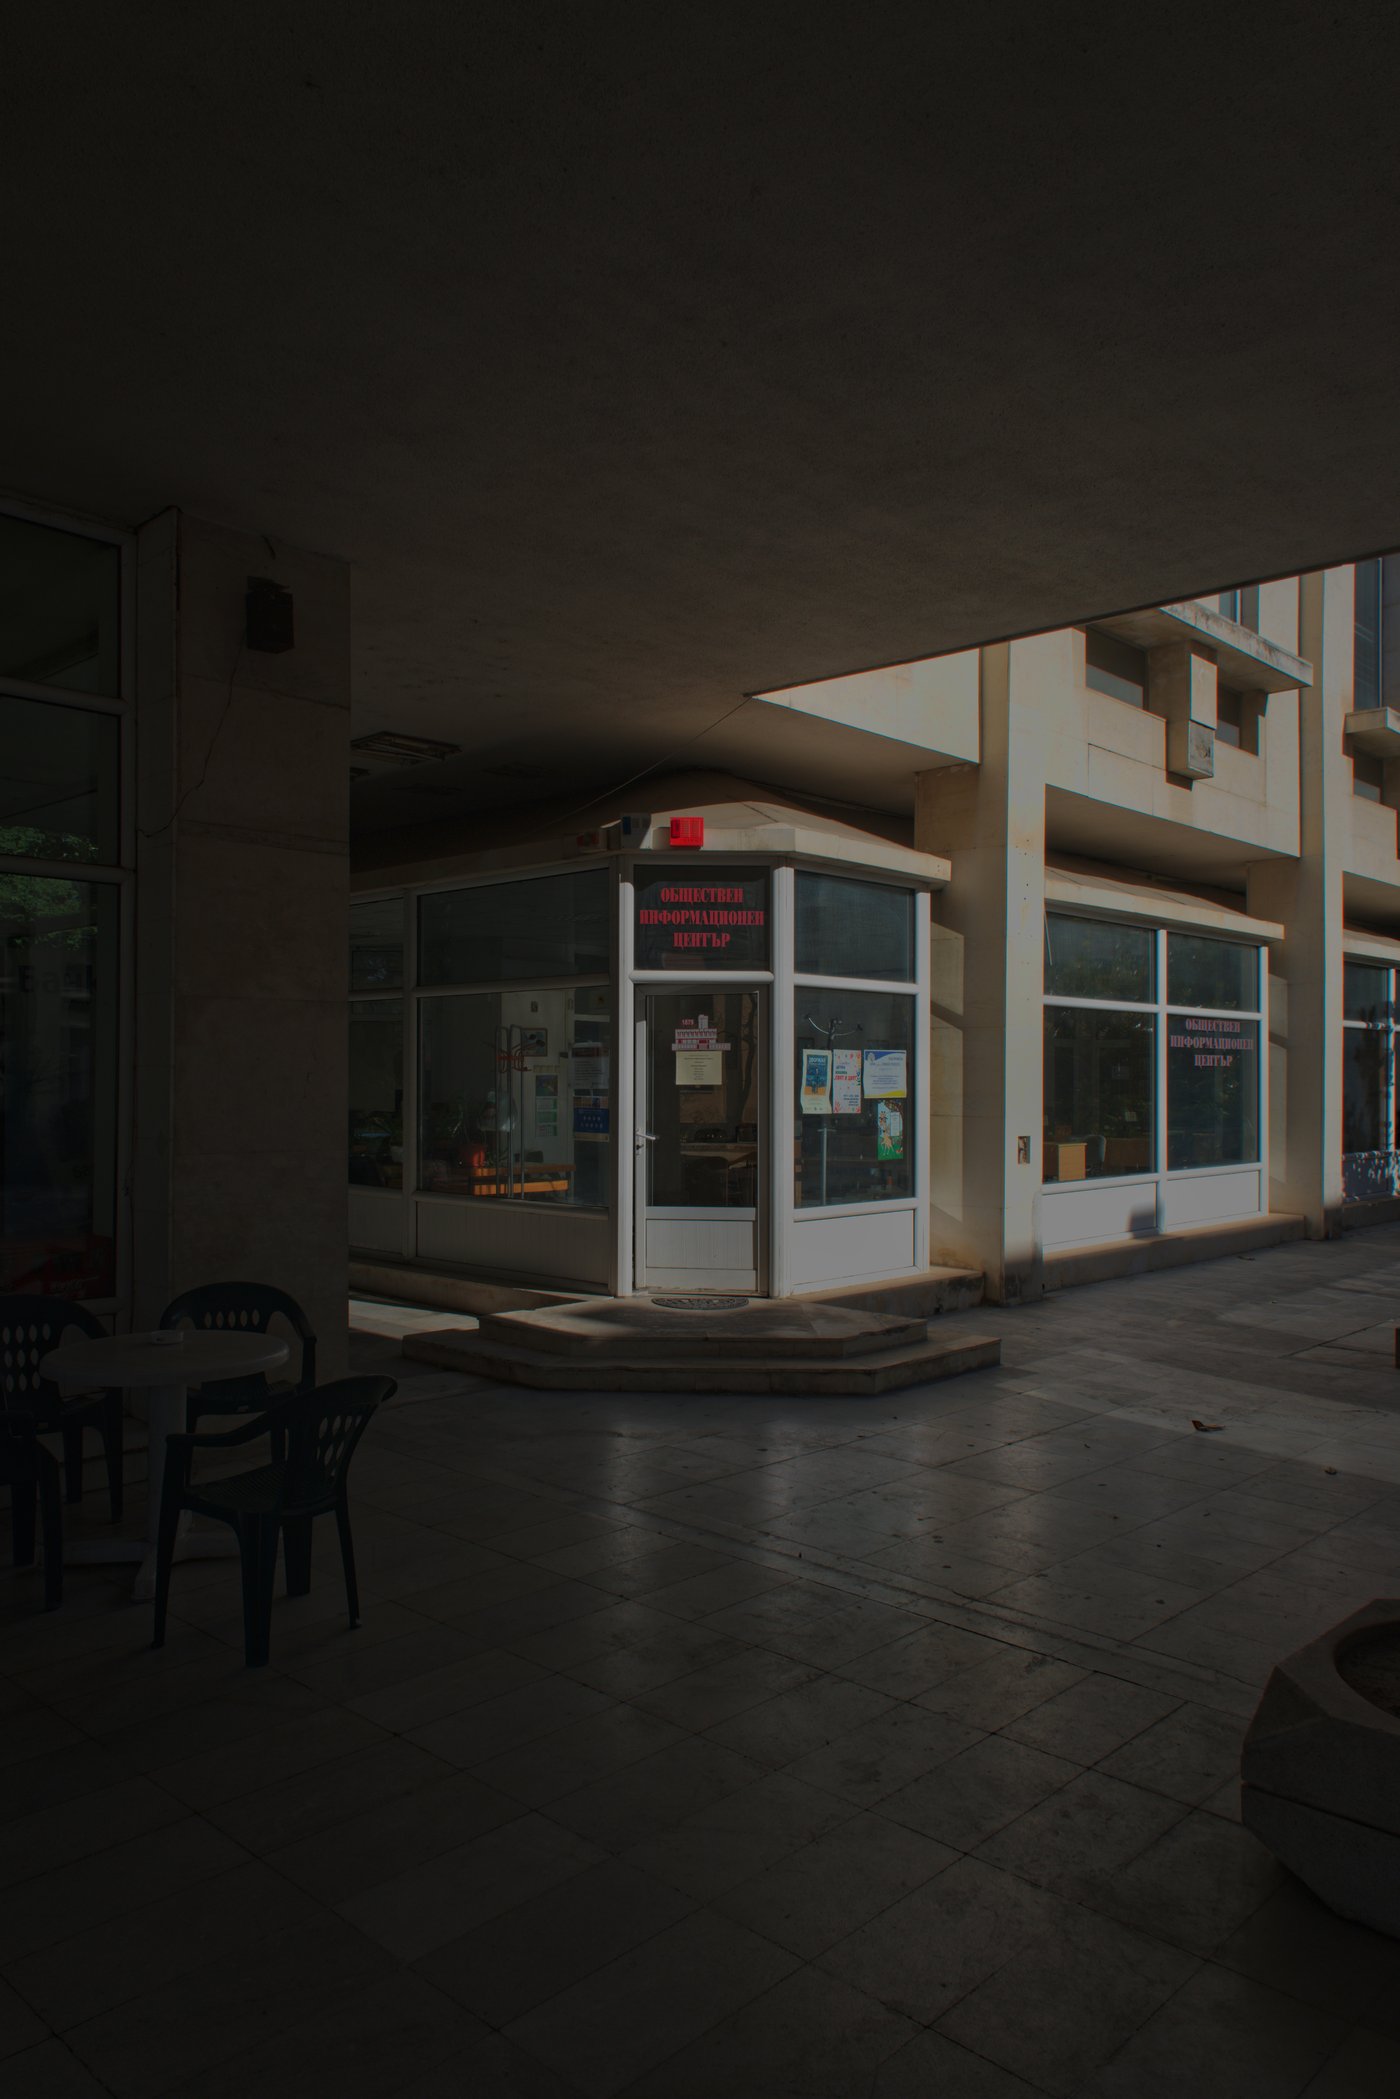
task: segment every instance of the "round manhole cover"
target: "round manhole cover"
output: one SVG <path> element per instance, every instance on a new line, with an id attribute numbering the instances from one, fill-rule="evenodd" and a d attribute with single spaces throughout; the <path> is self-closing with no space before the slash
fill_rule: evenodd
<path id="1" fill-rule="evenodd" d="M 652 1299 L 653 1304 L 660 1308 L 693 1311 L 721 1311 L 744 1308 L 749 1304 L 748 1298 L 740 1296 L 717 1296 L 686 1295 L 682 1296 L 658 1296 Z"/>

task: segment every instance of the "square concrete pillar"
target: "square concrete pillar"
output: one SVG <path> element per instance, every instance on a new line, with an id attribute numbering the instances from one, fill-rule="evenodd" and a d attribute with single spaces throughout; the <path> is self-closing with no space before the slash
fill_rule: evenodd
<path id="1" fill-rule="evenodd" d="M 1009 1303 L 1041 1294 L 1042 1262 L 1037 1226 L 1041 1146 L 1046 726 L 1049 710 L 1037 705 L 1038 691 L 1065 685 L 1071 676 L 1074 635 L 1062 632 L 982 651 L 980 766 L 947 768 L 918 776 L 916 797 L 916 845 L 952 857 L 952 881 L 935 903 L 931 1110 L 932 1254 L 982 1268 L 992 1299 Z"/>
<path id="2" fill-rule="evenodd" d="M 1348 568 L 1304 576 L 1300 585 L 1298 650 L 1314 667 L 1314 684 L 1299 693 L 1299 859 L 1257 863 L 1248 871 L 1248 909 L 1285 925 L 1285 940 L 1272 951 L 1270 965 L 1271 1209 L 1303 1215 L 1310 1237 L 1326 1237 L 1335 1229 L 1342 1202 L 1343 874 L 1350 813 L 1350 768 L 1340 762 L 1345 714 L 1350 706 L 1354 617 L 1352 571 Z"/>
<path id="3" fill-rule="evenodd" d="M 303 1303 L 320 1337 L 319 1363 L 326 1376 L 343 1368 L 346 1328 L 347 939 L 348 905 L 349 572 L 345 563 L 167 512 L 142 531 L 138 552 L 136 1123 L 133 1182 L 134 1324 L 149 1327 L 172 1295 L 201 1282 L 240 1278 L 277 1284 Z M 295 645 L 281 654 L 258 652 L 245 638 L 245 591 L 253 576 L 270 577 L 293 592 Z"/>

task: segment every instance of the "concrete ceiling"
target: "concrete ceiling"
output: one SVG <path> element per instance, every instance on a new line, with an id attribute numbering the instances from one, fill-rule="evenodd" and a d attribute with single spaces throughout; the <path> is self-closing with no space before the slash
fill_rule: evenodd
<path id="1" fill-rule="evenodd" d="M 395 726 L 465 745 L 465 763 L 360 791 L 361 822 L 393 823 L 511 797 L 592 792 L 653 761 L 726 762 L 720 720 L 744 695 L 1375 551 L 1400 541 L 1400 391 L 1395 378 L 1400 167 L 1392 123 L 1400 13 L 1390 5 L 1030 6 L 482 7 L 369 0 L 212 0 L 197 9 L 50 0 L 7 28 L 0 151 L 7 191 L 0 470 L 14 491 L 131 522 L 170 504 L 350 558 L 356 566 L 356 730 Z"/>

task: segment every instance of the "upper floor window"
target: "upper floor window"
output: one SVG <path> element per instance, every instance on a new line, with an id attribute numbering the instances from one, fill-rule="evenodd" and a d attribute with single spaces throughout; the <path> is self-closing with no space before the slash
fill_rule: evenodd
<path id="1" fill-rule="evenodd" d="M 1255 633 L 1259 631 L 1260 595 L 1259 586 L 1247 586 L 1235 590 L 1219 593 L 1217 600 L 1217 608 L 1221 614 Z"/>
<path id="2" fill-rule="evenodd" d="M 1086 629 L 1086 682 L 1090 688 L 1140 708 L 1145 708 L 1147 697 L 1147 660 L 1146 653 L 1094 628 Z"/>
<path id="3" fill-rule="evenodd" d="M 120 630 L 120 546 L 10 516 L 0 517 L 0 676 L 27 686 L 45 686 L 114 698 L 121 693 Z"/>

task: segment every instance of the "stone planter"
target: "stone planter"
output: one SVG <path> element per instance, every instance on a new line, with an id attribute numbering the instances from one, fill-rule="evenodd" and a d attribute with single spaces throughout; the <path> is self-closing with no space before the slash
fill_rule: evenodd
<path id="1" fill-rule="evenodd" d="M 1400 1938 L 1400 1601 L 1381 1600 L 1357 1612 L 1275 1667 L 1245 1739 L 1241 1760 L 1243 1821 L 1280 1860 L 1338 1914 Z"/>

